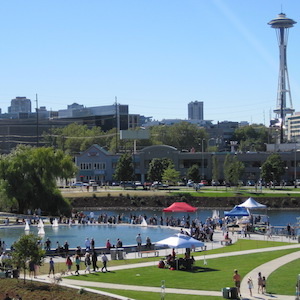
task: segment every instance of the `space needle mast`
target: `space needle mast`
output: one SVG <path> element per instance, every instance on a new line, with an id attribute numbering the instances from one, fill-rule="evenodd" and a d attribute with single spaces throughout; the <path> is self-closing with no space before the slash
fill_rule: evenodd
<path id="1" fill-rule="evenodd" d="M 283 126 L 285 123 L 285 119 L 287 114 L 292 115 L 294 112 L 290 88 L 287 65 L 287 58 L 286 51 L 287 47 L 288 35 L 289 28 L 293 27 L 293 25 L 297 23 L 293 20 L 286 17 L 285 13 L 280 13 L 275 19 L 271 20 L 268 24 L 276 30 L 279 48 L 279 54 L 280 62 L 278 83 L 277 98 L 277 105 L 274 111 L 276 118 L 280 119 L 281 125 L 280 143 L 283 143 Z M 287 107 L 287 98 L 289 98 L 289 103 L 290 107 Z"/>

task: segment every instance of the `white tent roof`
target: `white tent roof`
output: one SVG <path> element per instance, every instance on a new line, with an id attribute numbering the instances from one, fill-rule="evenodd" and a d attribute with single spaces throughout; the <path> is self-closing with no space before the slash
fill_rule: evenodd
<path id="1" fill-rule="evenodd" d="M 251 209 L 260 208 L 266 208 L 266 205 L 264 205 L 259 203 L 251 197 L 249 198 L 241 204 L 237 206 L 239 207 L 243 207 Z"/>
<path id="2" fill-rule="evenodd" d="M 204 245 L 204 243 L 191 237 L 190 236 L 179 233 L 172 236 L 163 240 L 159 241 L 154 244 L 159 245 L 160 245 L 177 248 L 186 248 L 199 247 L 203 247 Z"/>

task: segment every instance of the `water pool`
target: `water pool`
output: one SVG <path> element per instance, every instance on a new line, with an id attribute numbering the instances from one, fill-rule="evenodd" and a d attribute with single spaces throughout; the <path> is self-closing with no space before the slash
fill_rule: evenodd
<path id="1" fill-rule="evenodd" d="M 61 225 L 58 227 L 46 226 L 44 227 L 45 235 L 43 235 L 43 243 L 48 237 L 52 243 L 51 247 L 55 249 L 57 240 L 62 246 L 67 240 L 71 248 L 74 248 L 78 246 L 85 248 L 85 240 L 88 236 L 89 239 L 94 238 L 96 247 L 105 247 L 107 239 L 110 239 L 111 245 L 116 244 L 117 239 L 120 238 L 124 245 L 136 245 L 136 236 L 139 232 L 142 237 L 143 243 L 145 243 L 146 237 L 149 236 L 152 243 L 168 237 L 178 232 L 171 228 L 166 228 L 158 226 L 152 227 L 143 227 L 139 225 L 125 225 L 121 224 L 117 225 L 104 225 L 92 224 L 88 225 L 74 225 L 70 226 L 66 225 Z M 25 233 L 25 226 L 20 225 L 16 227 L 0 227 L 0 239 L 6 243 L 7 247 L 10 247 L 12 243 L 18 239 L 21 235 Z M 38 234 L 38 230 L 37 226 L 30 226 L 30 232 Z"/>

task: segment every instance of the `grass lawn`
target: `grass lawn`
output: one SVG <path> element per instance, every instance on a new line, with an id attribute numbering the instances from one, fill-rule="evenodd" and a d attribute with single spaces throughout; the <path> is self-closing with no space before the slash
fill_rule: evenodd
<path id="1" fill-rule="evenodd" d="M 298 250 L 300 249 L 289 249 L 287 250 L 283 250 L 260 253 L 250 254 L 246 256 L 240 255 L 232 257 L 228 257 L 208 260 L 206 265 L 204 265 L 202 260 L 196 262 L 195 267 L 193 271 L 172 271 L 168 269 L 159 269 L 156 267 L 148 267 L 108 272 L 109 273 L 93 273 L 88 275 L 72 276 L 69 278 L 77 280 L 96 281 L 123 284 L 145 286 L 154 286 L 159 287 L 162 280 L 165 280 L 166 287 L 173 288 L 182 288 L 204 290 L 220 291 L 224 287 L 232 285 L 232 279 L 233 271 L 236 267 L 243 278 L 246 274 L 252 269 L 266 262 Z"/>
<path id="2" fill-rule="evenodd" d="M 235 244 L 225 247 L 215 249 L 204 252 L 197 252 L 193 253 L 194 257 L 212 254 L 225 253 L 246 250 L 264 248 L 288 245 L 288 243 L 283 242 L 265 241 L 255 240 L 239 239 Z M 113 260 L 109 261 L 108 266 L 126 265 L 153 261 L 158 261 L 158 257 L 151 257 L 149 258 L 139 258 L 135 259 L 117 260 Z M 56 272 L 61 272 L 66 270 L 66 266 L 64 262 L 55 262 L 55 268 Z M 39 274 L 47 274 L 49 271 L 49 265 L 50 264 L 46 263 L 40 267 Z M 72 270 L 75 271 L 75 266 L 73 263 Z M 179 257 L 183 257 L 183 254 L 180 254 Z M 84 267 L 82 262 L 81 270 Z M 101 262 L 98 262 L 99 267 L 101 264 Z"/>
<path id="3" fill-rule="evenodd" d="M 285 295 L 295 295 L 295 288 L 298 276 L 300 272 L 300 259 L 298 259 L 287 264 L 274 271 L 268 278 L 266 286 L 267 288 L 267 292 Z"/>
<path id="4" fill-rule="evenodd" d="M 243 187 L 238 190 L 235 188 L 228 188 L 227 191 L 224 187 L 220 187 L 216 190 L 215 188 L 211 187 L 205 187 L 201 189 L 197 192 L 192 188 L 182 187 L 176 187 L 168 189 L 162 190 L 146 190 L 138 189 L 134 190 L 130 189 L 124 189 L 120 188 L 111 188 L 108 190 L 101 190 L 94 192 L 91 189 L 88 193 L 86 190 L 81 191 L 80 189 L 61 189 L 65 197 L 69 197 L 73 198 L 91 196 L 95 194 L 98 197 L 107 197 L 108 194 L 115 197 L 121 195 L 119 194 L 125 195 L 138 196 L 142 197 L 146 196 L 169 195 L 173 195 L 184 194 L 188 193 L 192 196 L 197 197 L 233 197 L 238 196 L 247 197 L 254 196 L 259 198 L 264 197 L 300 197 L 300 191 L 291 187 L 292 188 L 284 188 L 286 189 L 277 188 L 274 190 L 267 189 L 263 189 L 261 194 L 259 190 L 256 192 L 254 187 L 249 188 Z"/>
<path id="5" fill-rule="evenodd" d="M 95 288 L 95 289 L 115 294 L 131 298 L 138 300 L 154 300 L 161 299 L 161 294 L 159 293 L 150 292 L 132 291 L 127 290 L 105 289 L 101 289 Z M 224 299 L 223 297 L 213 296 L 204 296 L 192 295 L 174 294 L 166 293 L 164 299 L 167 300 L 186 300 L 184 299 L 193 300 L 217 300 Z"/>

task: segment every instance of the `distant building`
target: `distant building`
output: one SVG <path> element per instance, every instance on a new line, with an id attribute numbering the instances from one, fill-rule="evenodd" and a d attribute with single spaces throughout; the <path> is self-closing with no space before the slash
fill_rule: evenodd
<path id="1" fill-rule="evenodd" d="M 11 100 L 11 105 L 12 106 L 8 107 L 8 113 L 16 114 L 23 113 L 31 113 L 31 100 L 26 98 L 27 97 L 16 97 L 16 98 Z"/>
<path id="2" fill-rule="evenodd" d="M 213 157 L 217 158 L 219 171 L 219 181 L 224 182 L 224 176 L 223 167 L 227 154 L 231 155 L 243 163 L 245 167 L 243 174 L 240 179 L 245 183 L 249 180 L 258 181 L 261 177 L 261 167 L 271 153 L 265 152 L 242 153 L 218 152 L 182 152 L 173 147 L 165 145 L 154 145 L 143 148 L 133 155 L 134 167 L 134 178 L 144 183 L 147 179 L 147 174 L 149 170 L 149 164 L 153 158 L 169 158 L 173 163 L 176 170 L 180 172 L 180 177 L 185 178 L 190 167 L 196 164 L 199 166 L 203 179 L 210 181 L 212 180 L 213 161 Z M 75 163 L 78 168 L 78 172 L 76 176 L 76 180 L 86 182 L 90 180 L 95 180 L 99 184 L 115 181 L 113 176 L 120 156 L 107 151 L 97 145 L 93 145 L 75 157 Z M 290 185 L 300 174 L 300 151 L 283 151 L 278 153 L 286 166 L 285 173 L 280 178 Z"/>
<path id="3" fill-rule="evenodd" d="M 203 102 L 195 101 L 188 103 L 188 119 L 191 120 L 202 120 L 204 119 L 203 108 Z"/>
<path id="4" fill-rule="evenodd" d="M 296 142 L 300 142 L 300 112 L 297 112 L 293 115 L 288 117 L 287 120 L 287 140 L 289 141 Z"/>

